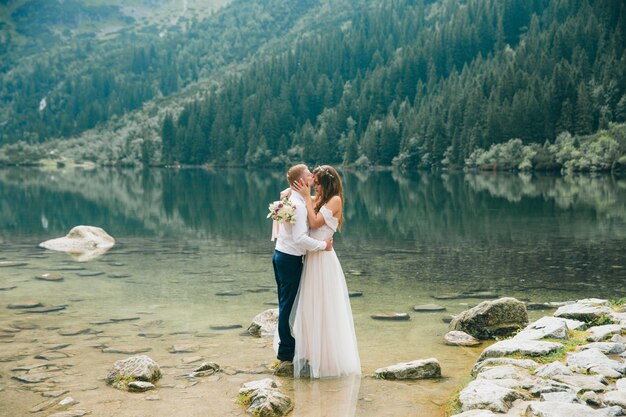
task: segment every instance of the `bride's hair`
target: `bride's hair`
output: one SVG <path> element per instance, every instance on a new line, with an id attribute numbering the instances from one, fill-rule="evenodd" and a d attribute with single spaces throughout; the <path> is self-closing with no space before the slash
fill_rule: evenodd
<path id="1" fill-rule="evenodd" d="M 314 169 L 313 173 L 317 181 L 321 187 L 321 191 L 316 203 L 315 210 L 318 213 L 322 206 L 328 202 L 332 197 L 336 195 L 340 197 L 342 204 L 342 212 L 340 215 L 338 228 L 340 231 L 343 221 L 343 207 L 344 199 L 342 183 L 341 179 L 337 171 L 331 166 L 325 164 Z"/>

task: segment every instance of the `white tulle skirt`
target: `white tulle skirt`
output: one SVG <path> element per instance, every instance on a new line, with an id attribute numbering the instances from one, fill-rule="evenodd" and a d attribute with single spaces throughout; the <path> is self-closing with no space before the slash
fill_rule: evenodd
<path id="1" fill-rule="evenodd" d="M 348 291 L 341 265 L 334 251 L 311 252 L 306 256 L 300 285 L 290 319 L 292 333 L 296 341 L 294 364 L 294 376 L 316 378 L 335 377 L 361 374 L 361 367 Z"/>

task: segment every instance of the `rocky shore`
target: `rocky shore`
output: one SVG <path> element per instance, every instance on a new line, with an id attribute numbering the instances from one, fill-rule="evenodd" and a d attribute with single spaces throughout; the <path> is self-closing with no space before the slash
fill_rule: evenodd
<path id="1" fill-rule="evenodd" d="M 512 336 L 498 341 L 484 349 L 470 373 L 474 379 L 461 390 L 450 414 L 457 417 L 519 416 L 532 417 L 604 417 L 625 415 L 626 409 L 626 338 L 623 334 L 626 329 L 626 309 L 623 303 L 614 303 L 600 299 L 586 299 L 562 304 L 552 316 L 545 316 L 521 328 L 518 323 L 524 319 L 525 311 L 519 311 L 520 302 L 513 299 L 501 299 L 491 302 L 486 302 L 456 317 L 450 325 L 457 332 L 463 329 L 477 338 L 486 339 L 507 333 L 506 327 Z M 491 316 L 484 312 L 493 311 L 494 305 L 500 305 L 499 313 Z"/>

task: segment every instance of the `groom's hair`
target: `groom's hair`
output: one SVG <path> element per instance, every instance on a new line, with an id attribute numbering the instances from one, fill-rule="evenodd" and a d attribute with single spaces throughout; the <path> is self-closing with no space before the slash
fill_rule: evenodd
<path id="1" fill-rule="evenodd" d="M 287 179 L 290 185 L 295 182 L 301 178 L 302 178 L 304 172 L 307 168 L 308 167 L 304 164 L 293 165 L 288 171 L 287 174 Z"/>

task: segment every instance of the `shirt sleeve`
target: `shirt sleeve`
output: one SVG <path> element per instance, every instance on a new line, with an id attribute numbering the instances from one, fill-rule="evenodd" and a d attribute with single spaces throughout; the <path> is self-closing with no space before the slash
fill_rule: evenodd
<path id="1" fill-rule="evenodd" d="M 306 208 L 301 204 L 296 204 L 296 222 L 292 228 L 292 236 L 294 241 L 297 246 L 306 251 L 311 251 L 324 250 L 326 247 L 326 242 L 314 239 L 308 236 L 308 227 L 306 219 L 308 214 Z"/>

